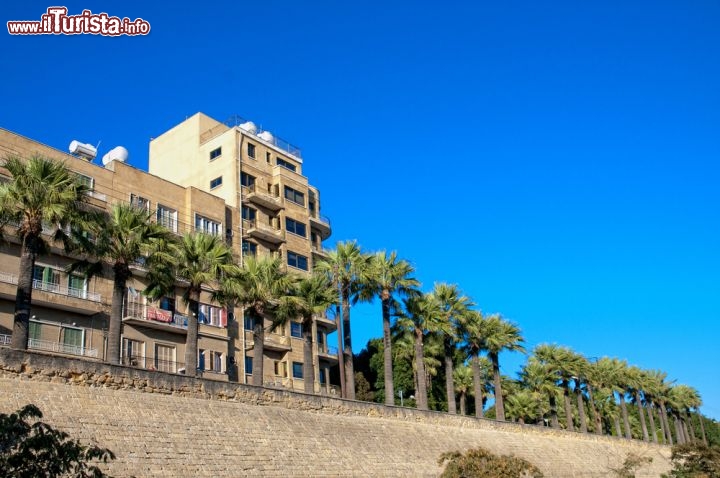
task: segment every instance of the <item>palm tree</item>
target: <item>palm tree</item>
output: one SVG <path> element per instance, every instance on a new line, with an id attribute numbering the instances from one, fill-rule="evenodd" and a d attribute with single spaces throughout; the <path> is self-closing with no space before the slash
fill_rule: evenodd
<path id="1" fill-rule="evenodd" d="M 122 317 L 122 308 L 127 294 L 127 283 L 133 276 L 131 265 L 141 263 L 150 266 L 154 264 L 171 263 L 174 258 L 169 244 L 171 234 L 169 230 L 151 220 L 155 213 L 124 203 L 115 203 L 107 215 L 90 226 L 91 240 L 83 235 L 77 238 L 82 251 L 99 260 L 97 263 L 86 259 L 75 262 L 70 270 L 84 273 L 87 278 L 101 272 L 103 263 L 109 264 L 113 272 L 113 293 L 108 335 L 108 361 L 112 364 L 120 364 L 120 341 Z"/>
<path id="2" fill-rule="evenodd" d="M 452 414 L 457 413 L 455 398 L 453 378 L 453 364 L 456 344 L 463 335 L 462 329 L 463 319 L 473 305 L 469 298 L 461 293 L 457 285 L 452 285 L 440 283 L 435 285 L 432 293 L 440 306 L 439 320 L 447 325 L 440 331 L 443 335 L 444 355 L 444 361 L 446 381 L 446 390 L 448 405 L 448 412 Z"/>
<path id="3" fill-rule="evenodd" d="M 373 255 L 369 264 L 370 268 L 368 282 L 361 290 L 359 296 L 361 300 L 371 300 L 376 296 L 381 298 L 383 329 L 384 359 L 385 405 L 394 405 L 394 393 L 392 355 L 391 324 L 391 308 L 395 294 L 406 295 L 416 293 L 416 288 L 420 286 L 419 281 L 412 277 L 414 269 L 407 261 L 398 259 L 395 250 L 388 255 L 384 250 Z"/>
<path id="4" fill-rule="evenodd" d="M 544 420 L 540 420 L 548 411 L 551 415 L 551 425 L 555 428 L 559 428 L 559 424 L 557 415 L 556 396 L 558 392 L 555 371 L 546 364 L 542 362 L 535 356 L 531 356 L 523 367 L 520 373 L 520 380 L 522 387 L 530 392 L 535 399 L 538 412 L 539 424 L 544 423 Z M 548 397 L 548 406 L 544 407 L 544 397 Z"/>
<path id="5" fill-rule="evenodd" d="M 43 236 L 43 228 L 52 227 L 53 242 L 62 241 L 67 247 L 69 243 L 67 232 L 71 223 L 75 227 L 84 223 L 81 218 L 88 209 L 86 205 L 88 189 L 68 167 L 63 163 L 39 157 L 33 157 L 26 161 L 15 156 L 5 159 L 2 165 L 12 176 L 12 180 L 0 186 L 0 215 L 3 225 L 11 225 L 17 228 L 16 235 L 22 240 L 11 347 L 15 349 L 23 350 L 27 348 L 29 333 L 29 325 L 34 267 L 37 256 L 48 251 L 48 243 Z"/>
<path id="6" fill-rule="evenodd" d="M 466 413 L 466 402 L 468 393 L 473 389 L 473 377 L 471 368 L 466 365 L 462 365 L 454 369 L 453 376 L 455 390 L 459 393 L 460 409 L 460 414 L 464 416 Z"/>
<path id="7" fill-rule="evenodd" d="M 630 366 L 627 371 L 627 391 L 633 398 L 637 407 L 644 441 L 649 441 L 649 435 L 645 417 L 642 394 L 645 387 L 645 376 L 640 368 L 635 366 Z"/>
<path id="8" fill-rule="evenodd" d="M 339 347 L 342 351 L 342 357 L 339 361 L 342 393 L 344 398 L 355 399 L 354 371 L 350 321 L 350 304 L 358 300 L 358 294 L 368 282 L 370 257 L 362 252 L 356 241 L 350 242 L 338 242 L 336 249 L 329 252 L 327 257 L 322 259 L 316 266 L 317 270 L 328 275 L 333 283 L 339 290 L 340 299 L 342 310 L 342 328 L 340 324 L 340 314 L 336 314 Z"/>
<path id="9" fill-rule="evenodd" d="M 507 410 L 507 415 L 522 424 L 524 424 L 528 421 L 537 420 L 539 416 L 538 409 L 538 398 L 532 391 L 525 389 L 521 389 L 510 395 L 505 403 Z"/>
<path id="10" fill-rule="evenodd" d="M 480 355 L 483 345 L 483 338 L 480 333 L 481 326 L 483 319 L 482 314 L 478 311 L 471 310 L 466 314 L 463 327 L 464 333 L 463 341 L 465 345 L 465 352 L 470 359 L 473 375 L 476 417 L 483 417 L 483 388 L 484 382 L 481 376 Z"/>
<path id="11" fill-rule="evenodd" d="M 188 233 L 183 236 L 175 249 L 173 262 L 151 267 L 148 275 L 149 283 L 146 293 L 151 299 L 157 299 L 174 290 L 176 280 L 187 285 L 182 299 L 188 304 L 190 312 L 187 331 L 185 355 L 185 374 L 192 377 L 196 376 L 197 366 L 198 323 L 200 295 L 203 287 L 219 285 L 226 282 L 226 278 L 239 274 L 239 268 L 234 264 L 232 251 L 228 245 L 223 242 L 219 236 L 202 233 Z M 214 298 L 227 298 L 215 288 Z"/>
<path id="12" fill-rule="evenodd" d="M 568 348 L 556 345 L 545 344 L 537 346 L 534 353 L 539 360 L 547 365 L 554 373 L 561 386 L 563 393 L 566 421 L 566 428 L 571 431 L 574 431 L 572 406 L 570 396 L 570 381 L 577 378 L 582 372 L 585 363 L 583 358 Z M 579 403 L 582 403 L 580 398 Z"/>
<path id="13" fill-rule="evenodd" d="M 651 384 L 650 387 L 652 391 L 652 398 L 659 410 L 659 416 L 661 428 L 663 432 L 663 442 L 672 445 L 673 441 L 671 430 L 669 424 L 668 415 L 666 405 L 670 399 L 670 385 L 665 381 L 667 377 L 667 373 L 659 370 L 650 370 L 645 372 L 648 380 Z"/>
<path id="14" fill-rule="evenodd" d="M 296 306 L 302 321 L 303 353 L 303 368 L 304 392 L 309 393 L 314 393 L 314 385 L 315 379 L 313 361 L 313 338 L 312 328 L 315 315 L 324 314 L 327 309 L 338 302 L 337 291 L 325 274 L 314 273 L 310 276 L 301 278 L 297 283 L 293 293 L 299 300 Z"/>
<path id="15" fill-rule="evenodd" d="M 483 350 L 487 351 L 487 355 L 492 365 L 494 380 L 496 420 L 505 421 L 502 388 L 500 375 L 499 354 L 503 351 L 513 351 L 525 353 L 525 348 L 521 345 L 524 341 L 519 328 L 515 325 L 505 320 L 497 313 L 486 318 L 483 322 L 480 334 L 484 337 Z"/>
<path id="16" fill-rule="evenodd" d="M 632 434 L 626 404 L 625 395 L 627 390 L 628 376 L 628 367 L 627 362 L 614 358 L 603 357 L 596 362 L 596 368 L 604 378 L 604 385 L 614 393 L 617 393 L 624 427 L 625 438 L 632 439 Z"/>

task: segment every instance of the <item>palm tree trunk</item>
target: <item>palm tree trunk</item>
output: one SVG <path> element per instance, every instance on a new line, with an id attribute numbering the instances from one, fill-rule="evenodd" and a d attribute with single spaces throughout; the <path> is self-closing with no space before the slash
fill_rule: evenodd
<path id="1" fill-rule="evenodd" d="M 686 442 L 683 433 L 679 417 L 678 417 L 677 413 L 673 412 L 674 423 L 677 443 L 680 445 L 684 444 Z"/>
<path id="2" fill-rule="evenodd" d="M 620 402 L 620 406 L 622 414 L 624 424 L 625 436 L 628 440 L 632 439 L 632 435 L 629 422 L 628 413 L 626 405 L 625 397 L 624 396 L 624 392 L 620 392 L 619 395 Z"/>
<path id="3" fill-rule="evenodd" d="M 614 422 L 616 435 L 618 437 L 622 437 L 622 432 L 621 428 L 620 421 L 619 417 L 616 415 L 612 418 L 614 418 Z"/>
<path id="4" fill-rule="evenodd" d="M 652 411 L 652 403 L 646 400 L 645 408 L 646 408 L 650 424 L 649 432 L 651 433 L 651 438 L 654 443 L 658 443 L 657 433 L 656 426 L 654 418 L 654 415 Z"/>
<path id="5" fill-rule="evenodd" d="M 594 433 L 601 435 L 603 431 L 602 430 L 602 418 L 599 413 L 595 406 L 592 386 L 587 382 L 588 402 L 590 407 L 594 422 Z"/>
<path id="6" fill-rule="evenodd" d="M 549 399 L 551 422 L 551 426 L 554 428 L 559 429 L 560 427 L 558 418 L 556 398 L 553 392 L 548 393 Z"/>
<path id="7" fill-rule="evenodd" d="M 338 348 L 338 361 L 340 381 L 341 391 L 341 397 L 346 397 L 345 369 L 344 368 L 344 355 L 342 326 L 342 322 L 340 305 L 336 305 L 336 313 L 335 318 L 337 334 Z"/>
<path id="8" fill-rule="evenodd" d="M 660 443 L 662 444 L 666 444 L 667 442 L 667 433 L 662 413 L 657 403 L 655 403 L 655 407 L 657 410 L 658 419 L 660 424 L 661 431 L 662 433 Z"/>
<path id="9" fill-rule="evenodd" d="M 706 436 L 704 424 L 704 420 L 703 416 L 700 412 L 696 407 L 696 414 L 698 417 L 700 424 L 700 428 L 703 442 L 707 447 L 708 443 Z"/>
<path id="10" fill-rule="evenodd" d="M 344 358 L 346 390 L 346 398 L 354 400 L 355 398 L 355 385 L 354 372 L 353 357 L 351 337 L 350 316 L 349 291 L 349 285 L 344 285 L 343 290 L 342 304 L 343 314 L 343 330 L 344 348 L 343 347 Z"/>
<path id="11" fill-rule="evenodd" d="M 503 398 L 498 354 L 490 352 L 488 355 L 492 363 L 495 393 L 495 399 L 496 419 L 500 421 L 505 421 L 504 405 Z"/>
<path id="12" fill-rule="evenodd" d="M 479 358 L 477 352 L 473 354 L 471 362 L 473 377 L 474 392 L 475 406 L 476 416 L 481 418 L 484 416 L 483 409 L 483 387 L 480 370 L 479 362 Z"/>
<path id="13" fill-rule="evenodd" d="M 392 353 L 392 348 L 390 320 L 390 296 L 389 291 L 383 289 L 381 301 L 382 308 L 383 330 L 384 358 L 384 374 L 385 396 L 385 405 L 394 405 L 394 389 L 393 376 Z"/>
<path id="14" fill-rule="evenodd" d="M 416 327 L 415 330 L 415 342 L 414 346 L 415 350 L 415 357 L 418 381 L 417 382 L 416 398 L 417 402 L 417 408 L 421 410 L 428 410 L 428 403 L 426 377 L 424 362 L 423 339 L 423 330 Z"/>
<path id="15" fill-rule="evenodd" d="M 684 432 L 687 442 L 692 443 L 695 441 L 694 431 L 692 428 L 692 426 L 688 427 L 689 418 L 690 416 L 686 410 L 681 416 L 681 423 L 683 424 L 683 428 Z"/>
<path id="16" fill-rule="evenodd" d="M 123 305 L 125 301 L 127 291 L 126 287 L 127 279 L 129 276 L 129 270 L 127 270 L 127 265 L 119 264 L 114 265 L 114 273 L 113 294 L 112 298 L 110 320 L 108 328 L 107 359 L 111 364 L 120 364 L 121 331 L 122 325 Z"/>
<path id="17" fill-rule="evenodd" d="M 11 343 L 11 348 L 19 350 L 26 350 L 28 345 L 29 331 L 29 324 L 31 309 L 31 301 L 33 281 L 33 272 L 37 255 L 39 238 L 28 234 L 23 241 L 20 259 L 18 283 L 16 294 L 13 329 L 13 333 Z"/>
<path id="18" fill-rule="evenodd" d="M 661 413 L 661 419 L 664 420 L 666 435 L 666 440 L 668 445 L 672 446 L 673 444 L 672 432 L 671 432 L 667 410 L 665 406 L 664 401 L 660 401 Z"/>
<path id="19" fill-rule="evenodd" d="M 466 392 L 461 390 L 459 400 L 460 398 L 460 414 L 463 416 L 467 415 L 466 414 Z"/>
<path id="20" fill-rule="evenodd" d="M 314 385 L 315 379 L 313 359 L 313 344 L 312 321 L 312 316 L 305 318 L 302 325 L 303 345 L 303 371 L 304 389 L 305 393 L 312 394 L 314 393 Z"/>
<path id="21" fill-rule="evenodd" d="M 253 320 L 253 348 L 252 371 L 252 384 L 255 386 L 263 386 L 264 374 L 264 335 L 265 333 L 263 316 L 254 308 L 251 308 L 247 311 L 252 314 Z"/>
<path id="22" fill-rule="evenodd" d="M 580 422 L 580 431 L 583 433 L 588 433 L 588 429 L 585 411 L 584 406 L 584 401 L 583 397 L 582 392 L 578 383 L 575 383 L 575 387 L 574 389 L 576 396 L 578 409 L 578 413 Z"/>
<path id="23" fill-rule="evenodd" d="M 198 342 L 198 327 L 199 305 L 199 300 L 200 290 L 196 291 L 191 291 L 189 300 L 190 316 L 188 319 L 188 325 L 186 341 L 185 360 L 185 373 L 187 376 L 194 377 L 197 375 L 197 360 L 198 352 L 197 348 Z"/>
<path id="24" fill-rule="evenodd" d="M 571 402 L 570 397 L 569 384 L 567 380 L 562 381 L 563 392 L 563 396 L 566 419 L 566 429 L 569 431 L 574 431 L 573 415 Z"/>
<path id="25" fill-rule="evenodd" d="M 645 414 L 643 409 L 641 397 L 639 391 L 635 390 L 635 396 L 636 404 L 638 409 L 641 426 L 643 434 L 643 440 L 649 443 L 649 438 L 648 431 L 645 418 Z"/>
<path id="26" fill-rule="evenodd" d="M 444 362 L 446 386 L 447 403 L 448 407 L 448 413 L 453 414 L 457 414 L 457 409 L 455 397 L 453 374 L 453 354 L 454 350 L 447 336 L 444 341 L 445 354 L 444 355 Z"/>

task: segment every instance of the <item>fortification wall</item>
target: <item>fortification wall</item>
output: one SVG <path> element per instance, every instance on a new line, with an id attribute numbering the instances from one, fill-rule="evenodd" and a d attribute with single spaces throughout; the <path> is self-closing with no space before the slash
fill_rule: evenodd
<path id="1" fill-rule="evenodd" d="M 656 477 L 668 471 L 670 451 L 667 447 L 620 439 L 552 430 L 544 428 L 422 411 L 200 379 L 28 352 L 24 353 L 0 347 L 0 412 L 9 413 L 30 402 L 38 405 L 45 415 L 44 420 L 80 439 L 111 449 L 118 457 L 106 469 L 114 476 L 123 477 L 354 476 L 438 476 L 441 470 L 436 461 L 443 452 L 481 446 L 497 453 L 521 455 L 538 466 L 547 477 L 612 477 L 611 468 L 618 468 L 629 453 L 650 457 L 653 462 L 641 469 L 637 476 Z"/>

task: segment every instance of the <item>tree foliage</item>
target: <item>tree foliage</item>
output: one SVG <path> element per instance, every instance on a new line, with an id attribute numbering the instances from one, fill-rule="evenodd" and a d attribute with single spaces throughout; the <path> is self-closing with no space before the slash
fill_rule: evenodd
<path id="1" fill-rule="evenodd" d="M 443 453 L 437 463 L 442 464 L 447 462 L 445 469 L 440 478 L 516 478 L 527 477 L 538 478 L 544 476 L 538 468 L 526 460 L 510 455 L 496 455 L 482 448 L 468 450 L 465 454 L 458 452 Z"/>
<path id="2" fill-rule="evenodd" d="M 673 447 L 671 458 L 673 468 L 669 474 L 663 476 L 667 478 L 720 478 L 720 447 L 711 446 L 707 446 L 701 443 L 689 444 L 677 445 Z"/>
<path id="3" fill-rule="evenodd" d="M 40 420 L 43 413 L 34 405 L 30 404 L 11 414 L 0 414 L 0 468 L 4 477 L 11 478 L 65 477 L 82 478 L 99 478 L 108 477 L 94 463 L 105 462 L 116 458 L 110 450 L 92 446 L 82 445 L 79 441 L 71 439 L 67 433 L 55 429 Z"/>

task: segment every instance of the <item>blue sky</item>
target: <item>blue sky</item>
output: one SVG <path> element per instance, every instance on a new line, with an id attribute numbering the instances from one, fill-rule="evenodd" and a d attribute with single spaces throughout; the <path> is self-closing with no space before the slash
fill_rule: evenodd
<path id="1" fill-rule="evenodd" d="M 71 15 L 86 10 L 149 20 L 152 30 L 148 37 L 45 36 L 20 38 L 0 33 L 0 126 L 65 150 L 72 138 L 100 145 L 100 155 L 118 144 L 129 148 L 131 165 L 147 168 L 148 141 L 199 110 L 221 120 L 237 113 L 303 148 L 305 174 L 321 190 L 323 213 L 332 220 L 334 240 L 357 239 L 366 250 L 393 249 L 413 263 L 427 290 L 437 281 L 455 282 L 487 312 L 500 312 L 520 325 L 530 348 L 545 341 L 566 345 L 590 357 L 617 356 L 641 367 L 665 369 L 673 379 L 700 389 L 706 413 L 720 420 L 720 381 L 718 343 L 720 335 L 720 166 L 720 3 L 702 0 L 691 2 L 328 2 L 204 2 L 199 9 L 134 2 L 65 2 Z M 382 332 L 378 304 L 353 310 L 355 350 Z M 38 20 L 50 4 L 31 1 L 2 5 L 2 20 Z M 506 373 L 516 372 L 523 357 L 502 355 Z"/>

